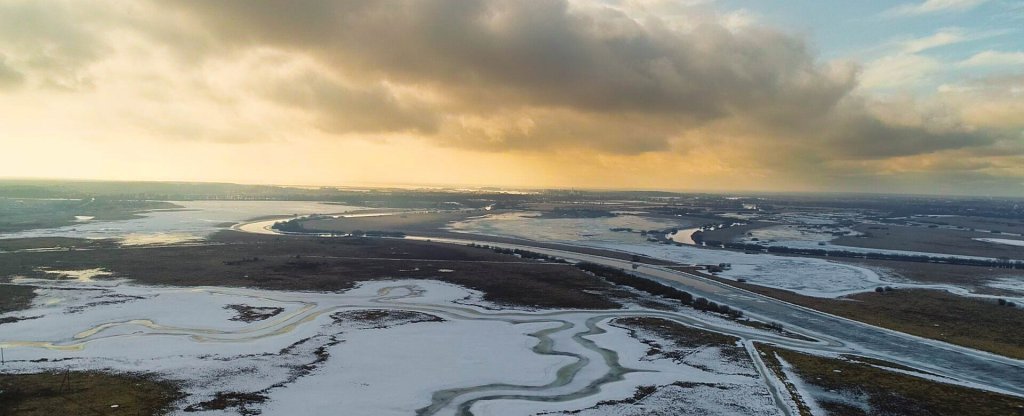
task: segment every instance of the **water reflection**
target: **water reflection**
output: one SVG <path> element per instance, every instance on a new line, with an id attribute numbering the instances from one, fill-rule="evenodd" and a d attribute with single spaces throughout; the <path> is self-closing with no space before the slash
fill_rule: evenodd
<path id="1" fill-rule="evenodd" d="M 63 227 L 28 230 L 12 233 L 0 233 L 0 239 L 47 237 L 61 237 L 99 239 L 117 239 L 126 244 L 148 244 L 171 243 L 203 239 L 218 230 L 225 229 L 232 224 L 255 218 L 273 215 L 306 215 L 318 213 L 339 213 L 362 209 L 358 207 L 307 201 L 171 201 L 184 208 L 169 210 L 155 210 L 143 213 L 141 218 L 116 221 L 100 221 L 90 220 Z"/>

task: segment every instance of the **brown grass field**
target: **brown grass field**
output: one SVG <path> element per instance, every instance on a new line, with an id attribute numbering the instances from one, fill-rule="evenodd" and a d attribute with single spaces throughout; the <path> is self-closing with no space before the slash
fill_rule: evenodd
<path id="1" fill-rule="evenodd" d="M 953 217 L 914 218 L 914 221 L 918 222 L 967 228 L 967 229 L 992 230 L 1011 233 L 1024 234 L 1024 220 L 1016 219 L 982 217 L 957 216 Z"/>
<path id="2" fill-rule="evenodd" d="M 898 277 L 921 283 L 952 284 L 972 288 L 974 292 L 997 295 L 1009 295 L 1013 294 L 1003 290 L 985 286 L 986 282 L 1002 278 L 1013 277 L 1024 277 L 1024 270 L 1014 270 L 1010 269 L 936 263 L 911 262 L 888 260 L 837 258 L 828 258 L 828 260 L 871 268 L 886 273 L 891 273 Z"/>
<path id="3" fill-rule="evenodd" d="M 117 246 L 116 240 L 104 239 L 91 239 L 56 237 L 41 237 L 39 238 L 22 238 L 0 239 L 0 251 L 10 251 L 57 248 L 62 249 L 76 249 L 89 248 L 112 247 Z"/>
<path id="4" fill-rule="evenodd" d="M 758 343 L 756 347 L 761 353 L 766 365 L 781 379 L 788 379 L 781 370 L 780 357 L 791 365 L 802 382 L 817 387 L 819 391 L 828 391 L 829 395 L 818 395 L 813 399 L 830 415 L 844 416 L 879 415 L 946 415 L 950 416 L 973 415 L 1024 415 L 1024 399 L 929 380 L 911 375 L 890 371 L 877 366 L 897 367 L 873 360 L 860 360 L 856 357 L 846 357 L 839 359 L 816 356 Z M 835 395 L 842 395 L 867 405 L 868 410 L 835 399 Z M 811 415 L 805 403 L 800 403 L 801 415 Z"/>
<path id="5" fill-rule="evenodd" d="M 868 248 L 915 251 L 931 253 L 952 254 L 997 258 L 1024 259 L 1024 250 L 1015 246 L 977 241 L 972 238 L 1012 238 L 997 234 L 916 226 L 878 225 L 858 225 L 853 229 L 866 234 L 862 236 L 843 236 L 832 241 L 834 245 Z"/>
<path id="6" fill-rule="evenodd" d="M 74 270 L 98 267 L 143 284 L 186 286 L 208 285 L 250 287 L 278 290 L 303 290 L 336 291 L 349 289 L 360 281 L 410 278 L 442 280 L 482 291 L 486 300 L 517 306 L 561 308 L 612 309 L 622 307 L 599 293 L 615 287 L 567 264 L 538 262 L 493 252 L 487 249 L 396 239 L 362 238 L 321 238 L 265 236 L 226 232 L 216 238 L 217 244 L 193 246 L 108 248 L 72 251 L 7 253 L 0 264 L 0 279 L 18 275 L 44 277 L 39 267 Z"/>

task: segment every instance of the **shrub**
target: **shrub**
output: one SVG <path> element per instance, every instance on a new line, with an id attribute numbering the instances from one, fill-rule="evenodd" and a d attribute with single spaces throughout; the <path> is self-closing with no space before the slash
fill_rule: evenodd
<path id="1" fill-rule="evenodd" d="M 693 297 L 690 293 L 630 274 L 620 269 L 593 263 L 581 262 L 574 265 L 580 269 L 586 271 L 603 278 L 611 283 L 626 286 L 652 294 L 679 301 L 685 305 L 690 305 L 693 301 Z"/>

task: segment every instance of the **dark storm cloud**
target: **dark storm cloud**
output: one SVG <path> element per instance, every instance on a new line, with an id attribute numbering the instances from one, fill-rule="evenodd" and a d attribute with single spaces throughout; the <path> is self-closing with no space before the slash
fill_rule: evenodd
<path id="1" fill-rule="evenodd" d="M 782 123 L 825 114 L 855 86 L 851 70 L 833 74 L 818 65 L 802 40 L 772 30 L 755 28 L 735 33 L 714 22 L 704 22 L 689 32 L 670 30 L 656 21 L 640 23 L 613 9 L 577 10 L 562 1 L 404 1 L 355 2 L 185 1 L 174 2 L 203 20 L 226 43 L 265 45 L 308 51 L 350 77 L 373 81 L 385 79 L 436 89 L 450 97 L 446 111 L 484 113 L 524 107 L 551 107 L 567 109 L 599 119 L 609 113 L 633 113 L 661 117 L 660 123 L 685 127 L 724 117 L 748 117 L 756 121 Z M 631 137 L 622 136 L 620 144 L 599 142 L 594 145 L 628 150 Z M 644 140 L 640 148 L 665 148 L 669 137 L 662 137 L 660 146 Z M 595 126 L 569 126 L 566 131 L 595 130 Z M 504 142 L 531 138 L 512 135 Z"/>
<path id="2" fill-rule="evenodd" d="M 801 40 L 770 30 L 755 29 L 738 35 L 711 21 L 686 34 L 666 29 L 656 22 L 642 24 L 614 10 L 586 11 L 572 10 L 565 1 L 405 1 L 349 2 L 197 1 L 182 0 L 175 3 L 189 8 L 230 41 L 277 45 L 309 51 L 345 69 L 369 76 L 383 76 L 409 82 L 443 86 L 447 91 L 478 98 L 467 104 L 500 106 L 506 98 L 529 104 L 568 106 L 579 110 L 657 112 L 701 119 L 770 106 L 784 108 L 798 106 L 803 111 L 825 111 L 853 87 L 852 78 L 834 79 L 821 71 Z"/>
<path id="3" fill-rule="evenodd" d="M 236 45 L 268 45 L 307 52 L 330 64 L 347 77 L 373 84 L 383 79 L 438 91 L 449 99 L 432 110 L 441 113 L 501 118 L 508 111 L 531 113 L 534 129 L 493 129 L 486 134 L 471 127 L 450 126 L 434 138 L 447 145 L 488 149 L 543 149 L 562 146 L 584 146 L 618 154 L 666 150 L 674 136 L 712 121 L 731 120 L 728 124 L 741 133 L 766 132 L 763 140 L 798 141 L 804 152 L 824 157 L 879 158 L 990 144 L 993 140 L 982 132 L 932 131 L 917 127 L 890 126 L 856 106 L 839 107 L 839 103 L 851 96 L 856 83 L 854 69 L 821 65 L 802 39 L 761 26 L 732 31 L 712 20 L 696 21 L 689 30 L 673 30 L 655 18 L 640 22 L 614 9 L 573 7 L 565 1 L 437 0 L 329 2 L 221 1 L 180 0 L 172 3 L 197 17 L 224 42 Z M 320 103 L 327 108 L 340 103 L 338 130 L 357 127 L 351 112 L 362 98 L 335 97 Z M 408 110 L 391 113 L 400 125 L 411 121 L 421 133 L 433 131 L 433 117 L 416 121 Z M 389 126 L 388 115 L 376 115 L 365 121 L 370 125 Z M 642 122 L 637 125 L 618 125 L 612 122 Z"/>
<path id="4" fill-rule="evenodd" d="M 411 131 L 424 134 L 436 133 L 440 122 L 437 114 L 427 105 L 414 99 L 402 100 L 384 86 L 376 85 L 364 88 L 350 87 L 313 74 L 305 74 L 300 76 L 274 82 L 266 92 L 267 96 L 279 102 L 310 110 L 317 115 L 317 126 L 324 131 L 342 134 L 351 133 L 377 133 L 401 131 Z"/>
<path id="5" fill-rule="evenodd" d="M 482 125 L 450 123 L 440 134 L 448 144 L 459 147 L 466 147 L 492 151 L 514 150 L 523 151 L 545 151 L 569 149 L 598 149 L 605 152 L 626 155 L 670 150 L 666 138 L 672 135 L 673 126 L 660 124 L 659 120 L 648 117 L 610 114 L 602 119 L 566 111 L 544 110 L 516 115 L 496 123 L 492 120 Z"/>
<path id="6" fill-rule="evenodd" d="M 864 116 L 835 126 L 827 142 L 831 154 L 837 158 L 850 159 L 880 159 L 915 155 L 947 150 L 987 146 L 997 142 L 998 133 L 961 130 L 931 131 L 921 127 L 912 127 L 888 125 L 875 118 Z"/>
<path id="7" fill-rule="evenodd" d="M 100 58 L 110 51 L 96 35 L 97 26 L 102 28 L 105 18 L 102 10 L 79 9 L 74 10 L 66 4 L 47 4 L 43 2 L 21 1 L 0 2 L 0 35 L 4 48 L 1 52 L 5 53 L 11 62 L 15 56 L 23 75 L 30 74 L 39 80 L 41 85 L 70 90 L 88 84 L 88 80 L 83 79 L 78 72 L 83 66 Z M 6 72 L 9 80 L 13 71 L 8 65 Z M 19 83 L 25 77 L 18 77 Z"/>

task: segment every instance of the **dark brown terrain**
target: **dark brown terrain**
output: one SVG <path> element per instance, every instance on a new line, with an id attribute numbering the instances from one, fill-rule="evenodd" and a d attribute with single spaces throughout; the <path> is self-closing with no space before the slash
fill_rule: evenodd
<path id="1" fill-rule="evenodd" d="M 756 344 L 766 365 L 780 378 L 789 382 L 786 386 L 792 391 L 794 387 L 782 369 L 780 358 L 791 366 L 801 382 L 817 388 L 811 389 L 813 398 L 829 415 L 845 416 L 888 415 L 946 415 L 950 416 L 973 415 L 1024 415 L 1024 399 L 928 380 L 914 375 L 891 371 L 900 367 L 876 360 L 869 360 L 854 356 L 846 356 L 841 359 L 822 357 L 762 344 Z M 796 397 L 801 415 L 810 416 L 810 410 L 804 401 Z"/>
<path id="2" fill-rule="evenodd" d="M 70 270 L 104 268 L 118 277 L 129 278 L 143 284 L 187 286 L 209 285 L 251 287 L 266 289 L 337 291 L 351 288 L 359 281 L 390 279 L 436 279 L 461 285 L 484 292 L 486 300 L 512 305 L 536 307 L 601 309 L 620 308 L 619 304 L 593 293 L 613 289 L 612 285 L 565 264 L 527 260 L 485 249 L 398 239 L 360 238 L 319 238 L 271 236 L 225 232 L 213 238 L 216 244 L 184 246 L 103 248 L 67 251 L 7 253 L 0 264 L 0 276 L 7 278 L 18 275 L 44 277 L 41 267 Z"/>
<path id="3" fill-rule="evenodd" d="M 843 236 L 832 241 L 833 245 L 893 250 L 915 251 L 920 252 L 997 258 L 1024 259 L 1024 249 L 1014 246 L 974 240 L 974 238 L 989 238 L 1022 239 L 1022 238 L 1004 236 L 1000 234 L 986 233 L 974 231 L 918 226 L 883 225 L 858 225 L 853 228 L 864 235 L 858 236 Z"/>

